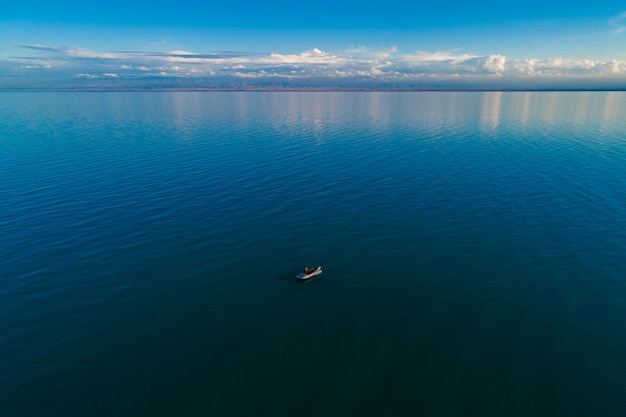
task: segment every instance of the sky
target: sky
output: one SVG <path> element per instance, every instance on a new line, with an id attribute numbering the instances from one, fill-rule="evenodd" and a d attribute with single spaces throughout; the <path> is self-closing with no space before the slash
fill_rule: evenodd
<path id="1" fill-rule="evenodd" d="M 626 3 L 609 0 L 599 2 L 572 0 L 506 2 L 489 0 L 475 4 L 465 1 L 416 1 L 406 4 L 361 1 L 321 0 L 309 3 L 278 1 L 135 1 L 110 0 L 106 3 L 77 1 L 13 0 L 0 12 L 0 90 L 46 89 L 78 89 L 223 88 L 246 89 L 264 88 L 397 89 L 626 89 Z"/>

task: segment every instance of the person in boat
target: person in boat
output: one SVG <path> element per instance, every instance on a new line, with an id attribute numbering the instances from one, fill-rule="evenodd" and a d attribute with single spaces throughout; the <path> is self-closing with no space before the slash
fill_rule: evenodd
<path id="1" fill-rule="evenodd" d="M 310 274 L 318 270 L 321 267 L 308 268 L 306 265 L 303 270 L 303 273 L 306 275 Z"/>

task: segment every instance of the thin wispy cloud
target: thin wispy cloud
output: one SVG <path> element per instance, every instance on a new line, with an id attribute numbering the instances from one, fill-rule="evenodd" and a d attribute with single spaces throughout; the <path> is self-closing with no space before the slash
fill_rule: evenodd
<path id="1" fill-rule="evenodd" d="M 83 48 L 65 47 L 36 44 L 19 44 L 19 48 L 30 51 L 31 55 L 6 59 L 0 65 L 10 68 L 11 80 L 38 77 L 44 83 L 47 73 L 55 75 L 54 80 L 65 79 L 68 84 L 90 81 L 115 82 L 116 87 L 123 88 L 126 81 L 129 87 L 150 87 L 152 81 L 167 78 L 189 87 L 198 88 L 205 86 L 214 88 L 240 86 L 235 80 L 239 79 L 247 86 L 253 87 L 256 79 L 266 87 L 274 85 L 284 87 L 347 86 L 369 80 L 376 88 L 395 87 L 425 79 L 436 80 L 454 79 L 457 85 L 479 81 L 488 86 L 493 79 L 525 80 L 556 79 L 560 77 L 581 77 L 591 79 L 626 76 L 626 62 L 618 60 L 604 61 L 590 59 L 548 58 L 507 59 L 503 54 L 477 55 L 459 50 L 401 52 L 396 46 L 380 49 L 371 49 L 364 46 L 353 47 L 344 51 L 330 52 L 315 48 L 296 53 L 195 52 L 182 50 L 160 51 L 100 51 Z"/>
<path id="2" fill-rule="evenodd" d="M 626 11 L 625 11 L 620 14 L 609 20 L 609 24 L 614 28 L 613 31 L 616 34 L 622 33 L 622 32 L 626 31 Z"/>

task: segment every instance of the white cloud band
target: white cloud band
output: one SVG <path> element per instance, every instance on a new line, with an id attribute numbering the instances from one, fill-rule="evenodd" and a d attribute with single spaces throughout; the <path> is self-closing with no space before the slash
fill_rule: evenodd
<path id="1" fill-rule="evenodd" d="M 417 52 L 410 54 L 401 54 L 396 47 L 374 50 L 361 46 L 339 53 L 329 53 L 316 48 L 299 53 L 281 53 L 275 52 L 264 54 L 228 53 L 195 53 L 181 50 L 164 52 L 145 51 L 117 52 L 102 52 L 81 48 L 73 48 L 39 45 L 18 45 L 42 56 L 17 57 L 3 60 L 0 64 L 11 67 L 12 78 L 31 77 L 35 69 L 67 74 L 67 79 L 114 80 L 118 81 L 170 77 L 193 80 L 202 79 L 213 79 L 216 86 L 224 78 L 238 78 L 252 83 L 255 79 L 281 79 L 295 86 L 308 80 L 332 80 L 352 78 L 369 78 L 379 83 L 389 83 L 423 79 L 488 80 L 496 78 L 523 79 L 533 79 L 567 77 L 586 77 L 590 78 L 621 77 L 626 76 L 626 61 L 615 60 L 607 61 L 562 58 L 540 59 L 531 58 L 511 60 L 500 54 L 481 56 L 455 51 Z"/>

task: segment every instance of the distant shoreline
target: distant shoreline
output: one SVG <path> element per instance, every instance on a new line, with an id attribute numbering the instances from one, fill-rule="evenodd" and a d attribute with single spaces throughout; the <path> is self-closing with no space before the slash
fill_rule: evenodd
<path id="1" fill-rule="evenodd" d="M 83 87 L 81 88 L 0 88 L 0 93 L 33 92 L 413 92 L 417 93 L 424 92 L 622 92 L 626 91 L 626 87 L 618 89 L 614 88 L 547 88 L 525 89 L 452 89 L 413 89 L 407 88 L 403 89 L 359 88 L 250 88 L 104 88 L 100 87 L 88 88 Z"/>

